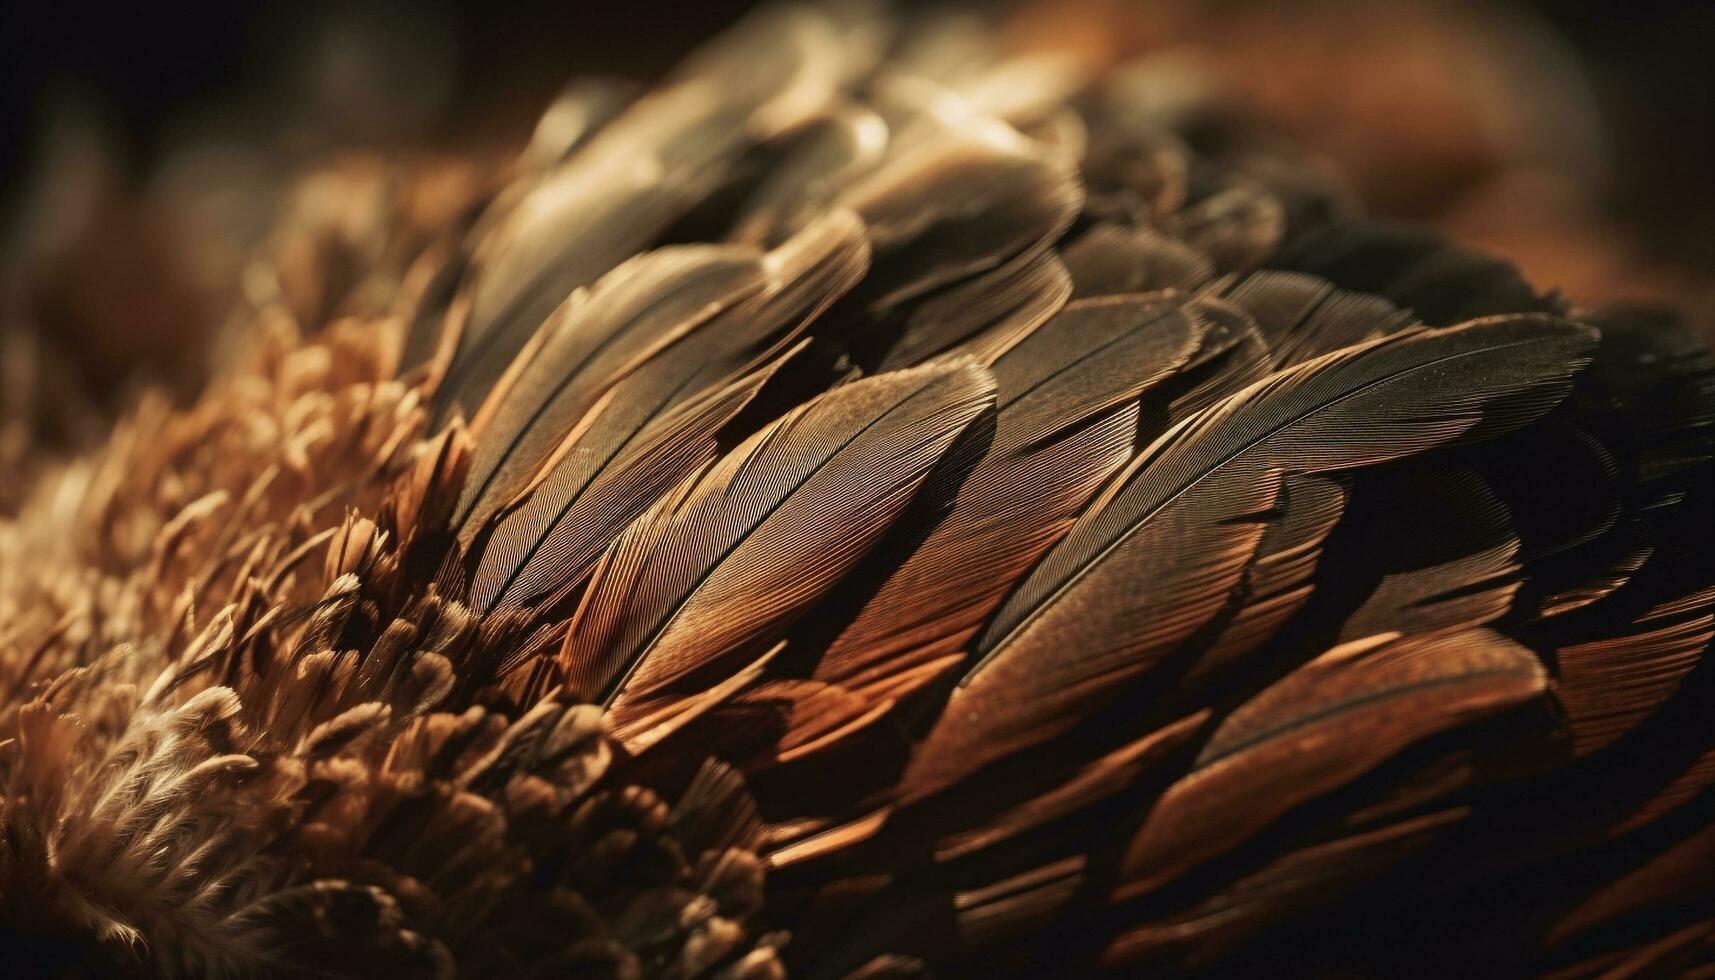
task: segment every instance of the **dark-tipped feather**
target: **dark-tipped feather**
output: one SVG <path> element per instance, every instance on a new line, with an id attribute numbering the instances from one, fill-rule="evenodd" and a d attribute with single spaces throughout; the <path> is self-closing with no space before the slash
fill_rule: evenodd
<path id="1" fill-rule="evenodd" d="M 1391 634 L 1355 641 L 1332 649 L 1232 711 L 1205 744 L 1191 773 L 1165 791 L 1135 837 L 1122 864 L 1122 895 L 1131 896 L 1158 886 L 1248 837 L 1288 810 L 1358 776 L 1419 739 L 1542 695 L 1547 683 L 1541 664 L 1530 651 L 1490 631 L 1403 638 Z"/>
<path id="2" fill-rule="evenodd" d="M 925 792 L 980 764 L 1063 732 L 1093 703 L 1103 703 L 1182 644 L 1219 612 L 1256 552 L 1284 475 L 1347 470 L 1412 455 L 1482 428 L 1518 426 L 1550 408 L 1562 396 L 1590 343 L 1588 332 L 1555 320 L 1522 318 L 1478 322 L 1455 330 L 1408 332 L 1336 353 L 1276 375 L 1179 425 L 1143 454 L 1091 507 L 1008 598 L 975 645 L 981 659 L 967 675 L 904 778 L 909 792 Z"/>
<path id="3" fill-rule="evenodd" d="M 716 434 L 747 402 L 767 376 L 753 373 L 761 360 L 788 342 L 864 273 L 868 249 L 861 224 L 848 213 L 835 211 L 768 255 L 760 265 L 764 286 L 699 330 L 658 352 L 624 378 L 563 441 L 544 470 L 535 476 L 527 500 L 484 539 L 468 595 L 478 610 L 534 604 L 575 584 L 587 573 L 597 555 L 647 505 L 714 452 Z"/>
<path id="4" fill-rule="evenodd" d="M 560 442 L 613 385 L 663 349 L 765 286 L 766 276 L 760 256 L 748 250 L 713 247 L 678 247 L 640 256 L 608 274 L 585 295 L 574 296 L 543 327 L 541 337 L 506 374 L 472 423 L 479 441 L 455 520 L 466 540 L 514 496 Z"/>
<path id="5" fill-rule="evenodd" d="M 795 615 L 824 594 L 881 534 L 962 429 L 992 405 L 993 386 L 986 373 L 966 362 L 896 373 L 838 388 L 767 428 L 672 492 L 622 535 L 596 569 L 560 656 L 568 687 L 609 703 L 622 738 L 672 686 L 721 666 L 784 629 Z"/>
<path id="6" fill-rule="evenodd" d="M 852 689 L 875 688 L 879 696 L 894 693 L 898 677 L 923 664 L 961 651 L 1013 582 L 1063 532 L 1084 502 L 1131 456 L 1137 420 L 1136 398 L 1188 362 L 1200 339 L 1200 324 L 1174 301 L 1120 298 L 1076 303 L 995 363 L 998 417 L 994 440 L 981 463 L 964 482 L 950 513 L 863 607 L 821 658 L 814 676 Z"/>

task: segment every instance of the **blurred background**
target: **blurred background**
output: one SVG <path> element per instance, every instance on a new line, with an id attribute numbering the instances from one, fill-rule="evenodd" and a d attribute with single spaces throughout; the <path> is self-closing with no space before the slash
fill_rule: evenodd
<path id="1" fill-rule="evenodd" d="M 474 179 L 527 137 L 538 115 L 567 77 L 592 74 L 646 82 L 752 5 L 738 0 L 567 0 L 496 5 L 464 0 L 370 0 L 363 2 L 112 4 L 5 0 L 0 46 L 0 413 L 23 404 L 61 371 L 104 403 L 44 420 L 70 443 L 146 379 L 183 394 L 196 389 L 209 358 L 189 355 L 207 344 L 243 284 L 246 258 L 264 239 L 298 174 L 375 151 L 463 161 L 448 179 Z M 999 4 L 1009 45 L 1070 50 L 1110 67 L 1144 56 L 1179 62 L 1239 111 L 1260 117 L 1349 175 L 1371 212 L 1421 222 L 1514 259 L 1536 285 L 1587 302 L 1642 299 L 1669 302 L 1715 323 L 1715 181 L 1714 3 L 1691 0 L 1516 0 L 1480 3 L 1380 0 L 1041 0 Z"/>

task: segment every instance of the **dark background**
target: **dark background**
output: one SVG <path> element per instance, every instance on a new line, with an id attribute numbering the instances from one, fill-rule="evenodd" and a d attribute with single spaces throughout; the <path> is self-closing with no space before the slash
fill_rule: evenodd
<path id="1" fill-rule="evenodd" d="M 113 3 L 0 0 L 0 331 L 34 331 L 36 348 L 61 344 L 98 391 L 135 381 L 139 364 L 166 375 L 227 308 L 238 259 L 190 275 L 174 252 L 215 242 L 233 256 L 266 231 L 273 200 L 292 174 L 351 149 L 467 150 L 517 145 L 560 84 L 573 75 L 616 75 L 646 82 L 753 5 L 749 0 L 566 0 L 495 4 L 460 0 L 256 3 Z M 1685 308 L 1715 338 L 1715 77 L 1715 3 L 1704 0 L 1518 0 L 1464 4 L 1431 0 L 1315 0 L 1242 0 L 1001 0 L 1002 15 L 1026 7 L 1027 39 L 1102 13 L 1122 58 L 1189 40 L 1227 54 L 1262 113 L 1351 174 L 1376 212 L 1436 226 L 1458 240 L 1507 254 L 1539 285 L 1593 301 L 1641 298 Z M 1599 129 L 1599 161 L 1553 159 L 1555 140 L 1530 137 L 1535 156 L 1524 159 L 1490 148 L 1440 159 L 1390 145 L 1387 125 L 1411 125 L 1420 106 L 1372 100 L 1328 108 L 1330 97 L 1371 84 L 1408 96 L 1417 88 L 1459 89 L 1463 67 L 1429 62 L 1436 86 L 1397 68 L 1402 51 L 1438 51 L 1455 58 L 1471 46 L 1460 34 L 1515 20 L 1575 68 L 1580 84 L 1529 60 L 1533 47 L 1491 49 L 1485 57 L 1508 66 L 1514 106 L 1575 102 Z M 205 205 L 226 207 L 192 235 L 179 228 L 186 212 Z M 1467 95 L 1450 132 L 1484 114 L 1484 97 Z M 65 199 L 97 201 L 97 220 L 66 212 Z M 1325 145 L 1320 117 L 1350 113 Z M 248 210 L 201 190 L 225 184 Z M 1315 44 L 1355 58 L 1332 68 Z M 1275 50 L 1297 51 L 1297 62 L 1270 63 Z"/>
<path id="2" fill-rule="evenodd" d="M 564 0 L 496 4 L 459 0 L 339 3 L 317 0 L 291 4 L 191 2 L 143 4 L 4 0 L 0 8 L 0 176 L 8 190 L 17 182 L 44 117 L 60 98 L 82 99 L 112 129 L 128 167 L 144 172 L 176 125 L 240 96 L 284 95 L 305 48 L 352 24 L 371 31 L 370 48 L 432 58 L 446 76 L 428 80 L 431 111 L 396 128 L 382 126 L 332 134 L 355 142 L 430 135 L 444 140 L 518 130 L 568 74 L 593 72 L 648 78 L 753 4 L 747 0 Z M 1513 0 L 1509 5 L 1527 9 L 1565 37 L 1591 76 L 1614 139 L 1612 206 L 1629 219 L 1648 224 L 1674 248 L 1715 260 L 1715 244 L 1696 218 L 1708 216 L 1715 134 L 1715 4 L 1693 0 Z"/>
<path id="3" fill-rule="evenodd" d="M 1665 255 L 1685 258 L 1703 272 L 1715 270 L 1715 145 L 1715 25 L 1715 4 L 1690 0 L 1539 0 L 1523 4 L 1557 30 L 1581 59 L 1593 82 L 1604 122 L 1610 131 L 1614 182 L 1605 202 L 1644 235 L 1654 237 Z"/>
<path id="4" fill-rule="evenodd" d="M 399 125 L 337 131 L 329 136 L 358 143 L 417 138 L 471 139 L 526 126 L 561 82 L 573 74 L 613 74 L 647 80 L 754 4 L 748 0 L 541 2 L 494 4 L 455 0 L 267 3 L 213 2 L 122 3 L 3 0 L 0 4 L 0 68 L 5 178 L 16 181 L 46 120 L 67 99 L 77 99 L 116 135 L 128 168 L 144 173 L 179 126 L 241 100 L 257 105 L 300 100 L 313 50 L 343 36 L 360 38 L 352 47 L 391 62 L 375 66 L 385 84 L 429 87 L 430 111 Z"/>

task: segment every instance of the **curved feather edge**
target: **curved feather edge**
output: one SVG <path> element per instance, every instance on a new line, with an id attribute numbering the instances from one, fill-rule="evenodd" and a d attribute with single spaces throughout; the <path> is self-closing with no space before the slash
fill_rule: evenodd
<path id="1" fill-rule="evenodd" d="M 469 597 L 478 609 L 512 608 L 549 602 L 582 580 L 598 555 L 643 509 L 714 452 L 716 435 L 785 361 L 781 353 L 819 313 L 861 277 L 867 265 L 867 244 L 861 222 L 847 212 L 835 212 L 808 227 L 762 260 L 769 285 L 654 357 L 617 383 L 553 452 L 507 512 L 484 541 L 472 575 Z"/>
<path id="2" fill-rule="evenodd" d="M 885 375 L 835 389 L 756 434 L 717 463 L 694 475 L 635 522 L 604 555 L 570 626 L 559 661 L 571 689 L 610 704 L 620 737 L 677 683 L 702 675 L 774 636 L 837 583 L 889 526 L 957 435 L 993 405 L 994 385 L 988 373 L 966 360 Z"/>
<path id="3" fill-rule="evenodd" d="M 1534 653 L 1492 631 L 1477 630 L 1420 637 L 1377 636 L 1340 645 L 1293 672 L 1233 711 L 1221 722 L 1199 755 L 1192 772 L 1170 787 L 1153 807 L 1123 858 L 1117 898 L 1128 899 L 1152 890 L 1243 841 L 1290 810 L 1364 774 L 1414 742 L 1539 697 L 1546 690 L 1547 674 Z"/>
<path id="4" fill-rule="evenodd" d="M 1413 330 L 1329 354 L 1270 377 L 1181 423 L 1138 456 L 1019 584 L 975 643 L 978 659 L 921 746 L 902 782 L 905 798 L 936 791 L 982 764 L 1057 735 L 1187 641 L 1219 613 L 1256 554 L 1287 475 L 1339 472 L 1410 456 L 1460 439 L 1523 425 L 1552 407 L 1563 395 L 1594 339 L 1590 331 L 1552 318 L 1495 318 L 1447 330 Z"/>

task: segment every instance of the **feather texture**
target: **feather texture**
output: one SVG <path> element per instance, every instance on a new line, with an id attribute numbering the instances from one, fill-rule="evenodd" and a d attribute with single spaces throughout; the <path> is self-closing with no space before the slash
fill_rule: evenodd
<path id="1" fill-rule="evenodd" d="M 960 432 L 993 404 L 993 382 L 979 369 L 964 362 L 883 376 L 839 388 L 759 432 L 714 465 L 686 480 L 624 533 L 602 559 L 567 635 L 560 663 L 569 688 L 612 705 L 621 738 L 632 733 L 628 725 L 672 687 L 741 655 L 782 630 L 798 612 L 825 593 L 881 534 Z"/>
<path id="2" fill-rule="evenodd" d="M 1554 405 L 1591 342 L 1587 332 L 1547 319 L 1482 321 L 1445 332 L 1414 331 L 1340 351 L 1266 379 L 1176 427 L 1143 452 L 1015 589 L 975 644 L 981 659 L 966 675 L 937 728 L 928 735 L 905 781 L 914 793 L 940 788 L 953 774 L 1065 731 L 1089 702 L 1107 698 L 1188 640 L 1218 613 L 1255 553 L 1285 474 L 1336 472 L 1410 456 L 1489 425 L 1519 425 Z M 1153 584 L 1147 603 L 1134 600 L 1140 582 Z M 1505 400 L 1505 411 L 1485 419 L 1485 410 Z"/>
<path id="3" fill-rule="evenodd" d="M 222 335 L 206 391 L 174 398 L 147 386 L 108 433 L 72 406 L 110 402 L 9 335 L 0 447 L 0 922 L 5 967 L 33 975 L 205 977 L 608 977 L 632 980 L 1093 976 L 1709 976 L 1715 701 L 1715 360 L 1683 317 L 1635 308 L 1586 309 L 1529 284 L 1509 262 L 1372 219 L 1321 160 L 1271 134 L 1177 53 L 1120 65 L 1038 50 L 1038 19 L 1007 29 L 981 11 L 856 2 L 760 9 L 654 85 L 574 78 L 520 149 L 341 161 L 304 178 L 257 256 Z M 1054 33 L 1119 50 L 1075 5 L 1050 17 Z M 1293 50 L 1294 20 L 1275 19 L 1266 46 Z M 78 448 L 36 439 L 65 420 Z"/>
<path id="4" fill-rule="evenodd" d="M 869 600 L 821 658 L 815 677 L 853 689 L 872 688 L 878 697 L 893 693 L 899 675 L 963 650 L 1013 582 L 1067 527 L 1084 502 L 1131 456 L 1137 423 L 1136 398 L 1178 370 L 1190 357 L 1201 337 L 1198 323 L 1175 303 L 1121 298 L 1078 302 L 995 363 L 998 417 L 994 440 L 980 463 L 962 485 L 950 513 Z"/>
<path id="5" fill-rule="evenodd" d="M 534 479 L 527 501 L 487 538 L 470 587 L 471 602 L 480 610 L 536 603 L 573 585 L 587 572 L 597 555 L 644 507 L 713 453 L 716 433 L 749 399 L 768 375 L 755 372 L 761 361 L 787 343 L 863 273 L 867 252 L 862 226 L 848 214 L 836 212 L 773 252 L 760 264 L 768 283 L 710 323 L 648 359 L 585 410 L 595 417 L 579 421 Z"/>
<path id="6" fill-rule="evenodd" d="M 476 250 L 455 353 L 440 393 L 444 401 L 472 411 L 527 339 L 571 291 L 592 282 L 653 241 L 717 183 L 752 138 L 788 127 L 825 103 L 846 66 L 827 20 L 805 9 L 762 12 L 683 67 L 675 82 L 637 101 L 525 195 Z"/>
<path id="7" fill-rule="evenodd" d="M 587 296 L 574 295 L 502 379 L 472 424 L 480 439 L 455 521 L 465 528 L 479 527 L 521 489 L 520 482 L 534 473 L 566 431 L 576 425 L 612 385 L 666 347 L 764 287 L 765 273 L 759 256 L 745 251 L 710 248 L 681 248 L 649 254 L 627 263 L 596 284 Z"/>
<path id="8" fill-rule="evenodd" d="M 1403 638 L 1391 634 L 1355 641 L 1332 649 L 1232 711 L 1210 737 L 1190 774 L 1162 794 L 1122 861 L 1122 895 L 1131 896 L 1156 887 L 1240 841 L 1285 812 L 1369 770 L 1414 741 L 1541 695 L 1547 683 L 1540 661 L 1527 650 L 1495 634 L 1478 631 Z M 1333 731 L 1339 731 L 1338 745 L 1323 748 Z M 1241 794 L 1249 804 L 1233 805 Z"/>

